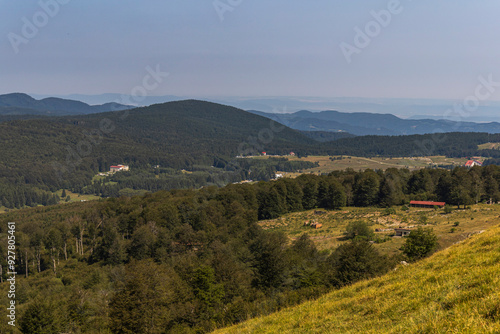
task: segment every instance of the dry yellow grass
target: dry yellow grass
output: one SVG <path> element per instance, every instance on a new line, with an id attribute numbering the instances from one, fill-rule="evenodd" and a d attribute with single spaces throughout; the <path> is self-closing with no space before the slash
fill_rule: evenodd
<path id="1" fill-rule="evenodd" d="M 378 157 L 370 158 L 347 156 L 343 156 L 342 159 L 334 160 L 330 159 L 340 158 L 340 156 L 309 156 L 304 158 L 292 157 L 287 157 L 291 160 L 298 160 L 314 162 L 318 162 L 319 167 L 308 169 L 295 173 L 285 173 L 285 177 L 296 177 L 304 173 L 320 174 L 325 173 L 329 173 L 333 171 L 344 170 L 347 168 L 353 168 L 355 171 L 369 169 L 378 169 L 385 170 L 389 168 L 407 168 L 411 170 L 419 169 L 439 165 L 448 165 L 463 166 L 468 159 L 462 158 L 449 158 L 442 156 L 436 156 L 407 158 L 403 157 L 387 158 Z"/>
<path id="2" fill-rule="evenodd" d="M 485 149 L 498 149 L 500 147 L 500 143 L 493 143 L 489 142 L 484 144 L 478 145 L 478 149 L 480 150 Z"/>
<path id="3" fill-rule="evenodd" d="M 429 258 L 417 263 L 406 266 L 400 266 L 394 271 L 382 277 L 361 282 L 330 293 L 316 300 L 299 305 L 268 316 L 257 318 L 232 327 L 220 329 L 216 333 L 385 333 L 500 333 L 500 226 L 497 225 L 486 232 L 474 235 L 467 240 L 435 254 Z"/>
<path id="4" fill-rule="evenodd" d="M 315 210 L 287 214 L 277 219 L 258 222 L 261 227 L 268 230 L 282 231 L 289 236 L 291 241 L 297 238 L 303 233 L 307 233 L 315 243 L 319 250 L 332 249 L 344 242 L 342 238 L 346 227 L 350 222 L 360 220 L 364 221 L 371 225 L 372 229 L 380 229 L 382 232 L 375 232 L 380 239 L 392 234 L 395 227 L 408 227 L 427 226 L 433 228 L 438 237 L 441 248 L 446 248 L 457 242 L 465 239 L 470 235 L 486 229 L 498 223 L 498 218 L 500 214 L 500 205 L 493 205 L 477 204 L 466 210 L 455 210 L 445 215 L 443 210 L 423 209 L 410 208 L 408 212 L 396 206 L 395 213 L 387 215 L 385 209 L 377 208 L 347 208 L 336 211 L 319 210 L 325 214 L 315 214 Z M 382 252 L 388 254 L 397 253 L 404 240 L 400 238 L 394 238 L 389 241 L 374 245 Z M 305 221 L 312 222 L 322 223 L 322 228 L 316 229 L 304 225 Z M 458 222 L 458 226 L 454 225 Z"/>

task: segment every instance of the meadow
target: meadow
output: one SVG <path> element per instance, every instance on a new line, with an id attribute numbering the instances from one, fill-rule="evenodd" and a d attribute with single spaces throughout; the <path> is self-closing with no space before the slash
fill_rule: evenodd
<path id="1" fill-rule="evenodd" d="M 297 160 L 315 162 L 319 162 L 319 167 L 312 168 L 295 173 L 283 173 L 285 177 L 295 177 L 303 173 L 309 173 L 318 175 L 351 168 L 355 171 L 369 169 L 376 169 L 385 170 L 389 168 L 407 168 L 411 170 L 415 170 L 425 168 L 443 166 L 463 166 L 468 159 L 466 158 L 450 158 L 443 156 L 413 157 L 397 157 L 391 158 L 375 157 L 371 158 L 348 156 L 316 156 L 300 157 L 291 156 L 287 158 L 291 161 Z"/>
<path id="2" fill-rule="evenodd" d="M 331 250 L 345 242 L 344 233 L 348 224 L 355 221 L 365 221 L 375 232 L 375 236 L 379 241 L 373 245 L 385 254 L 397 254 L 405 238 L 393 237 L 395 228 L 415 228 L 419 226 L 432 228 L 438 237 L 440 249 L 444 249 L 477 233 L 497 224 L 500 213 L 500 205 L 476 204 L 467 209 L 454 209 L 449 213 L 445 213 L 443 209 L 432 209 L 410 208 L 400 206 L 388 209 L 372 207 L 364 208 L 355 208 L 351 207 L 336 211 L 331 211 L 320 209 L 291 213 L 276 219 L 260 221 L 258 224 L 264 229 L 284 232 L 292 241 L 297 239 L 300 235 L 307 233 L 315 243 L 318 250 Z M 316 229 L 310 226 L 314 222 L 322 224 L 322 228 Z"/>

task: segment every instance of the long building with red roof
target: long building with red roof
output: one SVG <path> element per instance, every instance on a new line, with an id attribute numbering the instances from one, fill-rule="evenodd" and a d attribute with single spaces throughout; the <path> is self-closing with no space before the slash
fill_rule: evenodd
<path id="1" fill-rule="evenodd" d="M 411 207 L 430 208 L 434 208 L 435 206 L 439 207 L 443 207 L 447 204 L 444 202 L 425 201 L 413 201 L 415 200 L 409 202 Z"/>

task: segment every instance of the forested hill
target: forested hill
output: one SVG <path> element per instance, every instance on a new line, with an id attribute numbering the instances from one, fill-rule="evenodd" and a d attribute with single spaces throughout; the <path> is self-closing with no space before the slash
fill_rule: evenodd
<path id="1" fill-rule="evenodd" d="M 441 155 L 452 157 L 468 157 L 478 155 L 486 157 L 500 157 L 500 151 L 488 149 L 482 150 L 478 150 L 478 145 L 490 142 L 500 142 L 500 134 L 474 133 L 453 132 L 451 133 L 446 133 L 419 135 L 403 136 L 361 136 L 350 138 L 344 138 L 324 143 L 322 147 L 324 151 L 331 155 L 375 156 L 398 157 L 428 156 Z"/>
<path id="2" fill-rule="evenodd" d="M 21 120 L 0 123 L 0 201 L 7 207 L 20 207 L 24 205 L 51 204 L 56 200 L 50 193 L 63 188 L 78 192 L 90 184 L 96 173 L 108 171 L 111 164 L 130 164 L 132 173 L 156 166 L 177 170 L 186 169 L 191 172 L 197 165 L 206 170 L 196 183 L 176 183 L 174 188 L 199 187 L 205 182 L 220 185 L 241 180 L 248 176 L 241 166 L 231 161 L 238 155 L 250 155 L 265 151 L 271 154 L 287 154 L 292 151 L 299 155 L 412 156 L 443 155 L 463 157 L 480 154 L 484 156 L 500 157 L 500 150 L 478 150 L 476 145 L 491 142 L 500 142 L 500 136 L 483 133 L 451 133 L 443 135 L 429 135 L 386 137 L 374 136 L 347 138 L 321 143 L 299 132 L 260 116 L 232 107 L 201 101 L 187 100 L 154 105 L 136 109 L 96 114 Z M 126 186 L 135 190 L 143 189 L 153 191 L 172 187 L 159 187 L 154 175 L 145 176 L 137 174 L 134 181 Z M 214 181 L 212 173 L 218 170 L 225 173 L 237 170 L 237 174 Z M 93 189 L 90 193 L 103 196 L 111 196 L 109 192 Z"/>
<path id="3" fill-rule="evenodd" d="M 319 142 L 327 142 L 345 138 L 352 138 L 356 136 L 347 132 L 339 132 L 317 131 L 299 131 L 308 137 L 313 139 Z"/>
<path id="4" fill-rule="evenodd" d="M 229 156 L 245 153 L 239 150 L 255 153 L 266 150 L 278 153 L 288 153 L 290 149 L 301 149 L 317 143 L 313 140 L 308 138 L 299 132 L 283 126 L 263 117 L 251 114 L 239 109 L 214 103 L 194 100 L 186 100 L 155 105 L 135 109 L 129 112 L 106 113 L 62 119 L 70 123 L 86 128 L 91 127 L 98 127 L 100 121 L 104 118 L 108 118 L 116 124 L 116 130 L 112 132 L 139 141 L 153 141 L 169 145 L 172 151 L 186 152 L 196 155 L 206 156 L 214 153 Z"/>
<path id="5" fill-rule="evenodd" d="M 81 114 L 97 113 L 102 112 L 129 109 L 134 108 L 131 106 L 124 105 L 117 103 L 104 103 L 106 104 L 92 106 L 80 101 L 71 100 L 51 97 L 39 100 L 37 100 L 26 94 L 22 93 L 0 94 L 0 115 L 38 115 L 55 116 Z"/>
<path id="6" fill-rule="evenodd" d="M 481 132 L 496 133 L 500 132 L 500 123 L 495 122 L 485 123 L 480 123 L 468 122 L 464 119 L 459 121 L 455 121 L 447 119 L 403 119 L 391 114 L 384 114 L 361 112 L 357 112 L 349 113 L 329 110 L 320 112 L 312 112 L 303 110 L 293 113 L 280 113 L 282 114 L 265 113 L 257 111 L 249 111 L 257 114 L 273 119 L 294 129 L 305 131 L 347 132 L 358 136 L 371 135 L 406 135 L 461 131 L 462 132 Z"/>
<path id="7" fill-rule="evenodd" d="M 280 154 L 292 152 L 317 153 L 310 149 L 318 143 L 296 131 L 274 123 L 267 119 L 235 108 L 206 102 L 189 100 L 155 105 L 131 110 L 67 117 L 56 117 L 0 123 L 0 157 L 0 201 L 4 197 L 21 205 L 37 203 L 51 204 L 50 197 L 41 201 L 42 193 L 63 188 L 68 189 L 88 185 L 95 173 L 108 171 L 111 164 L 128 163 L 134 170 L 159 165 L 164 168 L 189 169 L 195 165 L 212 166 L 217 163 L 223 169 L 229 160 L 239 154 L 249 154 L 264 151 Z"/>

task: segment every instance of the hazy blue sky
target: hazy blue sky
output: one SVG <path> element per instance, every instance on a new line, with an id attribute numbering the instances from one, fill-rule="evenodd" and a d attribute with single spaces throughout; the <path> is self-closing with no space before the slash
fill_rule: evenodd
<path id="1" fill-rule="evenodd" d="M 142 83 L 147 66 L 160 68 L 171 74 L 156 88 L 148 94 L 153 95 L 216 96 L 325 96 L 445 98 L 462 99 L 474 93 L 479 75 L 500 82 L 500 19 L 500 2 L 495 0 L 472 1 L 468 0 L 420 1 L 402 0 L 386 26 L 369 24 L 374 18 L 371 13 L 386 9 L 392 1 L 366 0 L 355 1 L 323 0 L 150 0 L 142 1 L 120 0 L 64 0 L 53 17 L 45 14 L 39 2 L 30 0 L 14 1 L 0 0 L 0 94 L 17 91 L 40 94 L 71 94 L 130 93 L 132 88 Z M 364 30 L 367 24 L 374 29 L 369 46 L 359 48 L 348 63 L 340 48 L 342 42 L 355 46 L 355 26 Z M 213 3 L 232 7 L 220 16 Z M 37 20 L 39 27 L 35 34 L 24 26 Z M 496 87 L 490 99 L 500 101 L 500 88 Z M 11 46 L 17 43 L 18 52 Z"/>

